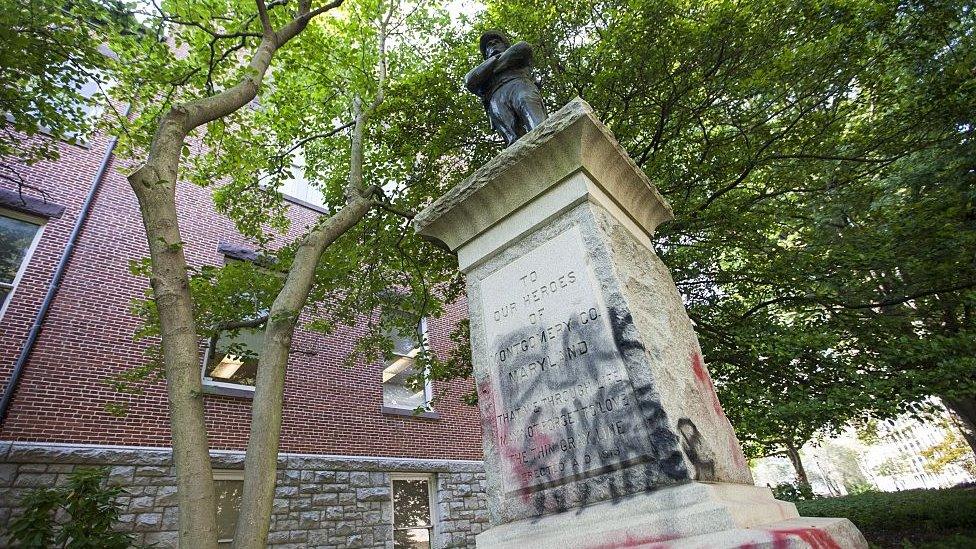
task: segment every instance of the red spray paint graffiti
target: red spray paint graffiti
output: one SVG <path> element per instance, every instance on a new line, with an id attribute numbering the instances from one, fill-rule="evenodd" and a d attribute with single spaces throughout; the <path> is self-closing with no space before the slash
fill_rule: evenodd
<path id="1" fill-rule="evenodd" d="M 791 536 L 799 538 L 813 549 L 841 549 L 840 545 L 835 541 L 831 537 L 826 531 L 815 528 L 796 528 L 792 529 L 784 529 L 768 530 L 773 536 L 773 549 L 787 549 L 789 546 L 789 540 Z"/>
<path id="2" fill-rule="evenodd" d="M 722 417 L 726 417 L 719 401 L 711 379 L 707 371 L 704 366 L 702 358 L 697 352 L 692 352 L 692 368 L 701 390 L 709 395 L 715 413 Z"/>
<path id="3" fill-rule="evenodd" d="M 512 443 L 508 426 L 503 422 L 497 421 L 490 379 L 483 379 L 478 385 L 479 400 L 483 399 L 485 416 L 484 421 L 486 429 L 495 440 L 500 454 L 505 461 L 509 463 L 518 480 L 520 488 L 520 498 L 527 504 L 531 502 L 531 493 L 526 489 L 528 485 L 527 480 L 531 479 L 533 474 L 532 468 L 525 464 L 523 458 L 524 452 L 520 452 Z M 552 438 L 540 434 L 535 437 L 538 447 L 544 447 L 552 444 Z"/>
<path id="4" fill-rule="evenodd" d="M 701 391 L 709 396 L 713 410 L 719 416 L 724 418 L 726 417 L 719 400 L 708 372 L 704 365 L 702 358 L 697 352 L 693 352 L 691 357 L 692 359 L 692 369 Z M 739 444 L 734 434 L 730 433 L 729 438 L 729 450 L 732 458 L 736 466 L 742 468 L 747 466 L 746 461 Z"/>
<path id="5" fill-rule="evenodd" d="M 736 466 L 740 468 L 745 468 L 747 465 L 742 449 L 734 433 L 729 433 L 729 447 L 730 453 Z"/>

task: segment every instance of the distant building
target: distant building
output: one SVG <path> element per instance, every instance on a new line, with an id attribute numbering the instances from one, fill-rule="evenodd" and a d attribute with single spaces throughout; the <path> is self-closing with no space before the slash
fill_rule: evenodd
<path id="1" fill-rule="evenodd" d="M 957 464 L 950 464 L 936 473 L 925 468 L 927 458 L 922 453 L 943 443 L 954 429 L 946 413 L 940 418 L 923 422 L 906 415 L 877 424 L 876 440 L 867 443 L 850 427 L 840 435 L 816 444 L 807 444 L 801 451 L 801 456 L 815 493 L 828 496 L 843 495 L 869 487 L 880 491 L 896 491 L 921 488 L 947 488 L 960 483 L 976 481 L 975 477 Z M 752 466 L 757 483 L 774 486 L 785 483 L 795 484 L 795 473 L 787 458 L 772 457 L 759 460 Z"/>
<path id="2" fill-rule="evenodd" d="M 947 465 L 942 471 L 934 472 L 925 469 L 926 457 L 921 453 L 944 442 L 950 431 L 956 428 L 947 423 L 944 425 L 938 421 L 922 422 L 904 415 L 894 420 L 885 421 L 878 424 L 879 443 L 869 446 L 863 457 L 863 461 L 868 469 L 874 474 L 873 479 L 880 490 L 891 491 L 918 488 L 942 488 L 976 480 L 973 476 L 958 465 L 953 464 Z"/>

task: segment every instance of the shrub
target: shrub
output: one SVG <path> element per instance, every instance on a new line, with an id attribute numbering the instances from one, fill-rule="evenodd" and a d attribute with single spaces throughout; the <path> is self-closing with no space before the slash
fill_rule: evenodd
<path id="1" fill-rule="evenodd" d="M 780 500 L 794 502 L 814 499 L 815 495 L 812 490 L 810 484 L 800 484 L 782 483 L 772 488 L 772 491 L 775 497 Z"/>
<path id="2" fill-rule="evenodd" d="M 112 531 L 112 526 L 117 521 L 122 510 L 116 499 L 125 491 L 120 487 L 106 485 L 107 471 L 103 469 L 79 468 L 72 473 L 67 484 L 62 487 L 39 489 L 29 492 L 21 502 L 25 509 L 24 514 L 11 522 L 10 533 L 17 546 L 26 548 L 103 549 L 121 549 L 132 545 L 132 534 Z M 68 518 L 62 524 L 55 517 L 61 509 Z"/>
<path id="3" fill-rule="evenodd" d="M 841 497 L 796 502 L 799 511 L 802 516 L 843 517 L 850 519 L 875 546 L 887 547 L 939 549 L 976 548 L 976 491 L 959 489 L 911 490 L 891 493 L 871 492 Z"/>

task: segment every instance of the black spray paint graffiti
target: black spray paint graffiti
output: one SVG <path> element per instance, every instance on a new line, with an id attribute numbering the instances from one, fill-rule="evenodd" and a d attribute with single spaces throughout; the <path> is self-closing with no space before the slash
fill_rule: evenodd
<path id="1" fill-rule="evenodd" d="M 649 377 L 634 376 L 633 389 L 641 409 L 651 445 L 657 450 L 662 472 L 666 478 L 675 480 L 688 478 L 689 476 L 680 453 L 677 449 L 678 441 L 670 426 L 670 421 L 661 403 L 661 399 Z M 630 371 L 646 364 L 646 349 L 638 338 L 630 311 L 618 309 L 610 309 L 610 322 L 614 341 Z"/>
<path id="2" fill-rule="evenodd" d="M 680 418 L 676 424 L 682 438 L 682 449 L 695 469 L 695 480 L 704 481 L 711 481 L 716 480 L 714 455 L 705 444 L 697 426 L 688 418 Z"/>
<path id="3" fill-rule="evenodd" d="M 691 480 L 659 398 L 649 380 L 634 384 L 629 377 L 630 361 L 643 361 L 644 348 L 638 339 L 629 313 L 614 310 L 602 311 L 591 309 L 554 326 L 543 328 L 527 327 L 508 334 L 499 343 L 493 362 L 499 377 L 498 409 L 486 406 L 494 416 L 491 428 L 503 459 L 518 480 L 514 489 L 527 504 L 531 501 L 537 516 L 594 501 L 618 498 L 666 484 Z M 609 322 L 600 317 L 609 314 Z"/>

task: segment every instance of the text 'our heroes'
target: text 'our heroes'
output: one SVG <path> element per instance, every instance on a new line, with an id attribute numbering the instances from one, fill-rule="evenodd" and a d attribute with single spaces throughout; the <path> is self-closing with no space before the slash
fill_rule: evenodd
<path id="1" fill-rule="evenodd" d="M 519 291 L 522 301 L 514 300 L 493 310 L 491 317 L 497 323 L 515 316 L 519 314 L 521 308 L 527 315 L 526 319 L 532 324 L 537 324 L 545 314 L 544 301 L 551 297 L 558 297 L 567 289 L 577 283 L 578 277 L 576 271 L 570 270 L 561 275 L 551 277 L 548 281 L 540 278 L 537 272 L 533 270 L 519 278 L 522 287 Z"/>

